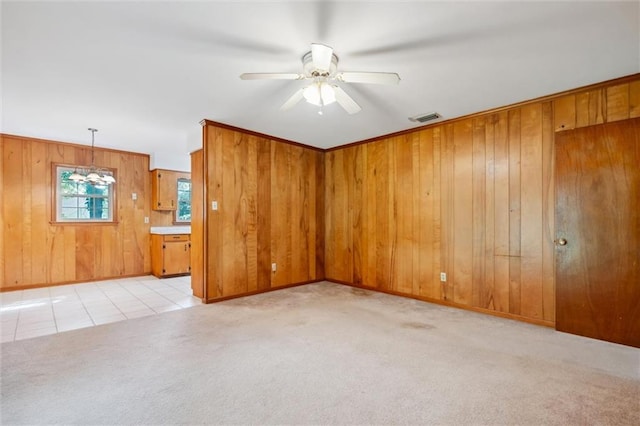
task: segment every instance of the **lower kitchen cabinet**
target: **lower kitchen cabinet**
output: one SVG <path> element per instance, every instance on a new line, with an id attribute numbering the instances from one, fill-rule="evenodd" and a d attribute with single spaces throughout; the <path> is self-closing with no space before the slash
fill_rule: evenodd
<path id="1" fill-rule="evenodd" d="M 152 248 L 151 252 L 152 270 L 152 274 L 157 277 L 163 277 L 181 275 L 188 275 L 191 271 L 190 262 L 191 252 L 190 235 L 186 234 L 179 234 L 161 235 L 151 234 L 151 240 Z"/>

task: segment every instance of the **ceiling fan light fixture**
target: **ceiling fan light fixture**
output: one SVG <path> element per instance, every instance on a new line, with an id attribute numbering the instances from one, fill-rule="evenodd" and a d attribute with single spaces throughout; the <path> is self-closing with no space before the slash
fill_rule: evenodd
<path id="1" fill-rule="evenodd" d="M 293 80 L 310 80 L 311 84 L 305 87 L 301 87 L 285 101 L 280 110 L 285 111 L 292 108 L 303 99 L 313 105 L 320 107 L 318 114 L 322 115 L 322 107 L 336 102 L 349 114 L 354 114 L 361 111 L 361 107 L 338 85 L 332 83 L 336 82 L 349 83 L 398 84 L 400 80 L 398 73 L 382 72 L 337 72 L 338 64 L 338 58 L 330 46 L 317 43 L 311 43 L 311 50 L 302 57 L 303 69 L 302 74 L 288 73 L 247 73 L 241 74 L 240 78 L 244 80 L 272 79 Z"/>
<path id="2" fill-rule="evenodd" d="M 328 105 L 336 101 L 335 92 L 333 86 L 326 82 L 318 82 L 310 85 L 306 87 L 303 91 L 303 96 L 308 103 L 318 106 L 323 106 Z"/>

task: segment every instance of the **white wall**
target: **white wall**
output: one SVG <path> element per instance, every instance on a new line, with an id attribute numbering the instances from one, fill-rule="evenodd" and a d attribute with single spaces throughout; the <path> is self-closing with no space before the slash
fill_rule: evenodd
<path id="1" fill-rule="evenodd" d="M 198 124 L 188 130 L 183 143 L 184 149 L 177 155 L 175 150 L 169 151 L 156 150 L 150 154 L 150 170 L 157 169 L 163 169 L 187 172 L 191 172 L 191 166 L 190 153 L 202 148 L 202 127 Z"/>

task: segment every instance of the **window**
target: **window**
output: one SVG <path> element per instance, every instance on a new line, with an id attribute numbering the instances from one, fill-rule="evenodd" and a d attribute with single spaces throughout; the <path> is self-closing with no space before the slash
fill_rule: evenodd
<path id="1" fill-rule="evenodd" d="M 113 222 L 114 198 L 114 185 L 103 186 L 93 185 L 88 182 L 75 182 L 69 179 L 69 178 L 76 168 L 67 166 L 56 166 L 56 206 L 55 210 L 56 216 L 55 221 L 60 222 Z"/>
<path id="2" fill-rule="evenodd" d="M 175 222 L 191 222 L 191 179 L 179 178 L 177 182 L 177 194 L 178 206 L 177 206 Z"/>

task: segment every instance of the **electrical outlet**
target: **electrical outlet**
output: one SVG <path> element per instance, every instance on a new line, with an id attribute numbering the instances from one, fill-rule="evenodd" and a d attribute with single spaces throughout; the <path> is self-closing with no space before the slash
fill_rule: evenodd
<path id="1" fill-rule="evenodd" d="M 149 217 L 144 217 L 144 223 L 147 224 L 149 223 Z"/>
<path id="2" fill-rule="evenodd" d="M 277 267 L 276 263 L 272 263 L 271 267 L 272 271 L 272 272 L 276 272 L 277 268 Z"/>
<path id="3" fill-rule="evenodd" d="M 132 201 L 133 199 L 134 201 L 137 200 L 137 192 L 136 194 L 135 192 L 131 194 Z"/>
<path id="4" fill-rule="evenodd" d="M 440 281 L 442 282 L 446 282 L 447 280 L 447 274 L 445 272 L 441 272 L 440 275 Z"/>
<path id="5" fill-rule="evenodd" d="M 218 209 L 218 202 L 216 201 L 212 201 L 211 206 L 212 210 L 217 211 Z"/>

